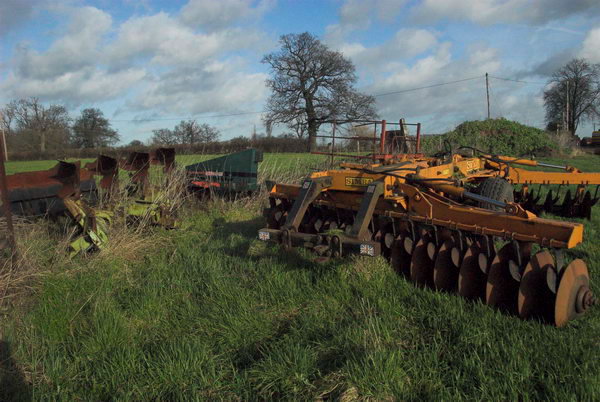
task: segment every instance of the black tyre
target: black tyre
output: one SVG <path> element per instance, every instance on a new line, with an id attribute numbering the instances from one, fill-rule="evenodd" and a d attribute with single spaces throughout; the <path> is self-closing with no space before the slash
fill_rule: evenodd
<path id="1" fill-rule="evenodd" d="M 502 202 L 514 202 L 514 190 L 512 185 L 505 179 L 496 177 L 489 177 L 479 186 L 479 194 L 485 197 Z M 482 208 L 492 210 L 503 210 L 499 207 L 485 202 L 479 202 L 479 207 Z"/>

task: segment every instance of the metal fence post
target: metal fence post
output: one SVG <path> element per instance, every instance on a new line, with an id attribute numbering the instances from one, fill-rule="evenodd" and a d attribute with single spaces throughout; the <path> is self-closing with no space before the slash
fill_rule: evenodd
<path id="1" fill-rule="evenodd" d="M 0 192 L 2 203 L 3 214 L 5 218 L 7 227 L 7 237 L 8 245 L 11 250 L 11 258 L 12 266 L 15 267 L 17 260 L 17 253 L 12 215 L 8 193 L 5 165 L 6 145 L 4 139 L 4 135 L 0 140 L 0 144 L 1 148 L 0 153 Z"/>

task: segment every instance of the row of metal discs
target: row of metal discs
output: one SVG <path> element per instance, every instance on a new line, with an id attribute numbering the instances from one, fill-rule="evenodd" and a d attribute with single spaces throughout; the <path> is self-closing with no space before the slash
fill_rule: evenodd
<path id="1" fill-rule="evenodd" d="M 456 292 L 467 299 L 479 300 L 508 313 L 516 314 L 525 319 L 531 318 L 540 320 L 560 327 L 585 312 L 595 301 L 589 286 L 589 276 L 586 264 L 580 259 L 575 259 L 565 268 L 558 272 L 553 256 L 548 250 L 542 250 L 531 256 L 531 244 L 509 242 L 496 252 L 490 239 L 473 240 L 464 235 L 462 248 L 456 235 L 442 229 L 438 230 L 437 241 L 434 230 L 421 230 L 414 241 L 410 231 L 404 230 L 396 237 L 388 227 L 375 232 L 373 238 L 381 242 L 383 256 L 389 259 L 393 268 L 419 286 L 432 288 L 443 291 Z M 351 223 L 346 219 L 340 220 L 339 213 L 316 209 L 307 211 L 301 230 L 316 233 L 338 228 L 347 229 Z M 286 220 L 287 208 L 281 204 L 273 208 L 268 215 L 269 226 L 278 229 Z"/>
<path id="2" fill-rule="evenodd" d="M 600 200 L 599 193 L 600 186 L 597 186 L 594 195 L 588 190 L 580 193 L 578 192 L 573 196 L 570 189 L 567 190 L 561 203 L 560 188 L 555 193 L 550 189 L 541 203 L 542 195 L 541 189 L 536 190 L 530 189 L 525 195 L 522 191 L 515 191 L 515 201 L 521 203 L 524 209 L 531 211 L 538 214 L 543 211 L 558 215 L 570 217 L 578 217 L 591 219 L 591 215 L 592 207 Z"/>
<path id="3" fill-rule="evenodd" d="M 525 319 L 533 318 L 562 327 L 569 321 L 584 313 L 595 301 L 589 287 L 589 276 L 586 264 L 580 258 L 573 261 L 559 273 L 552 255 L 547 249 L 530 256 L 531 245 L 527 243 L 517 244 L 510 242 L 505 245 L 497 252 L 483 241 L 467 240 L 462 248 L 455 236 L 440 231 L 437 242 L 433 231 L 423 230 L 415 243 L 408 230 L 395 237 L 390 233 L 377 233 L 374 238 L 382 240 L 383 255 L 389 258 L 394 269 L 408 278 L 419 286 L 432 288 L 443 291 L 456 292 L 467 299 L 479 300 L 508 313 L 516 314 Z"/>

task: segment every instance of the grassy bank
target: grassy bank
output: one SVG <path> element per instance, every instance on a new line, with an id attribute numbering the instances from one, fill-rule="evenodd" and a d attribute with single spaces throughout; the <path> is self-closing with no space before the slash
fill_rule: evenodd
<path id="1" fill-rule="evenodd" d="M 523 321 L 453 295 L 418 289 L 392 271 L 383 259 L 351 258 L 316 265 L 311 255 L 301 250 L 289 253 L 257 241 L 255 232 L 265 224 L 260 215 L 261 201 L 226 203 L 218 200 L 189 210 L 179 231 L 153 230 L 142 239 L 121 237 L 101 255 L 68 261 L 51 252 L 51 234 L 43 233 L 30 239 L 40 250 L 36 258 L 50 270 L 29 283 L 31 288 L 3 315 L 0 337 L 0 399 L 154 400 L 253 400 L 276 399 L 309 400 L 333 398 L 347 401 L 359 399 L 472 399 L 505 400 L 509 399 L 600 400 L 600 308 L 559 330 L 536 322 Z M 584 258 L 590 267 L 593 289 L 600 290 L 600 207 L 595 206 L 593 222 L 586 222 L 586 242 L 567 254 Z M 301 176 L 313 161 L 292 162 L 291 156 L 277 156 L 272 166 L 288 165 L 288 177 Z"/>
<path id="2" fill-rule="evenodd" d="M 320 165 L 328 160 L 326 156 L 298 153 L 269 153 L 264 155 L 264 161 L 261 165 L 261 170 L 285 170 L 290 171 L 299 169 L 303 172 L 312 167 Z M 56 164 L 56 160 L 44 160 L 40 161 L 10 161 L 6 163 L 6 170 L 7 174 L 12 174 L 20 172 L 24 172 L 48 169 L 52 167 Z M 204 155 L 177 155 L 176 158 L 177 163 L 183 166 L 194 163 L 213 158 L 222 155 L 212 155 L 206 154 Z M 86 163 L 92 161 L 92 159 L 83 159 L 81 163 Z"/>

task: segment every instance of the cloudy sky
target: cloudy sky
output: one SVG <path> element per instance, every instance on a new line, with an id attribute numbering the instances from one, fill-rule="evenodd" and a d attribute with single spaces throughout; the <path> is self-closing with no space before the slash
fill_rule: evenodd
<path id="1" fill-rule="evenodd" d="M 342 52 L 356 64 L 359 90 L 377 96 L 377 108 L 381 118 L 422 122 L 427 133 L 442 132 L 467 119 L 485 118 L 485 72 L 490 74 L 491 117 L 503 116 L 536 126 L 544 127 L 542 92 L 550 73 L 573 57 L 585 57 L 600 64 L 600 0 L 304 0 L 95 0 L 0 0 L 0 104 L 21 97 L 35 96 L 46 102 L 65 104 L 75 117 L 83 107 L 97 107 L 102 109 L 122 135 L 123 142 L 148 139 L 152 129 L 173 127 L 181 119 L 192 118 L 218 126 L 226 138 L 249 134 L 255 124 L 261 132 L 261 113 L 269 93 L 263 82 L 270 72 L 260 61 L 263 55 L 276 49 L 280 34 L 308 31 L 319 36 L 328 46 Z M 578 135 L 589 135 L 592 123 L 581 126 Z M 457 81 L 448 85 L 434 85 Z"/>

